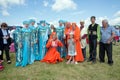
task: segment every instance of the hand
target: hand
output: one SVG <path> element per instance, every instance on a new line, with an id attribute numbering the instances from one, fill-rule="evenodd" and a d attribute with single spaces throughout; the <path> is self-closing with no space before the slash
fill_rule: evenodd
<path id="1" fill-rule="evenodd" d="M 6 36 L 6 39 L 10 38 L 8 37 L 10 36 Z"/>
<path id="2" fill-rule="evenodd" d="M 7 39 L 6 35 L 5 37 L 4 35 L 3 39 Z"/>
<path id="3" fill-rule="evenodd" d="M 22 48 L 22 44 L 21 43 L 19 44 L 20 48 Z"/>
<path id="4" fill-rule="evenodd" d="M 107 43 L 110 44 L 111 42 L 112 41 L 108 40 Z"/>
<path id="5" fill-rule="evenodd" d="M 64 40 L 66 37 L 66 35 L 64 35 L 63 38 Z"/>
<path id="6" fill-rule="evenodd" d="M 33 41 L 31 44 L 32 48 L 33 46 Z"/>
<path id="7" fill-rule="evenodd" d="M 54 40 L 50 39 L 49 38 L 49 42 L 52 42 Z"/>
<path id="8" fill-rule="evenodd" d="M 52 42 L 52 47 L 57 47 L 57 44 L 54 42 Z"/>
<path id="9" fill-rule="evenodd" d="M 36 43 L 38 43 L 38 40 L 36 40 Z"/>
<path id="10" fill-rule="evenodd" d="M 97 45 L 98 44 L 101 42 L 97 41 Z"/>

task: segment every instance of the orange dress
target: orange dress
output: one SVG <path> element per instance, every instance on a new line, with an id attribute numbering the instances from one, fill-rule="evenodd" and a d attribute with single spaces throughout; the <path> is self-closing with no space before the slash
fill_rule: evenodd
<path id="1" fill-rule="evenodd" d="M 62 62 L 63 60 L 60 56 L 60 54 L 57 50 L 57 48 L 58 46 L 61 47 L 64 45 L 58 40 L 56 40 L 53 42 L 57 45 L 56 47 L 52 47 L 52 45 L 53 41 L 51 41 L 49 40 L 46 46 L 48 49 L 48 50 L 44 58 L 43 57 L 43 61 L 42 59 L 41 62 L 52 63 L 54 64 L 58 62 Z"/>
<path id="2" fill-rule="evenodd" d="M 77 55 L 75 57 L 75 61 L 80 62 L 84 61 L 84 57 L 83 56 L 81 47 L 80 42 L 80 30 L 76 25 L 76 29 L 74 31 L 74 36 L 75 44 Z"/>

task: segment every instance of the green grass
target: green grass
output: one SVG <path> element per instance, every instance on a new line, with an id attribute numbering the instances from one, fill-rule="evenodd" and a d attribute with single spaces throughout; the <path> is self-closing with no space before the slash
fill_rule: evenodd
<path id="1" fill-rule="evenodd" d="M 4 70 L 0 72 L 0 80 L 120 80 L 120 46 L 114 46 L 113 49 L 113 54 L 114 64 L 113 66 L 109 66 L 107 63 L 107 56 L 106 59 L 106 63 L 99 63 L 99 61 L 98 60 L 96 64 L 92 64 L 87 62 L 80 63 L 76 65 L 72 64 L 68 65 L 64 62 L 67 62 L 65 61 L 61 63 L 55 64 L 50 64 L 42 63 L 38 61 L 37 60 L 34 64 L 26 66 L 27 67 L 15 67 L 15 54 L 11 52 L 12 64 L 6 64 L 8 63 L 4 62 L 5 69 Z M 87 57 L 88 55 L 88 49 L 87 51 Z M 98 56 L 97 57 L 98 59 Z"/>

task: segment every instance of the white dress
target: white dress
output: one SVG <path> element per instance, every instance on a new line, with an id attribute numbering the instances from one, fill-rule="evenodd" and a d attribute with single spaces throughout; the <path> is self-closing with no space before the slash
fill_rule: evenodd
<path id="1" fill-rule="evenodd" d="M 69 39 L 68 42 L 68 55 L 71 56 L 75 56 L 76 55 L 75 48 L 75 44 L 73 39 Z"/>

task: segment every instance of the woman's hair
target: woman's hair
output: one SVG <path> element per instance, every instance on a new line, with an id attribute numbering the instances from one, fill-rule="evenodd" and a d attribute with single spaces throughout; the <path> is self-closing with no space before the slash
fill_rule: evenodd
<path id="1" fill-rule="evenodd" d="M 7 27 L 9 26 L 5 23 L 3 23 L 2 22 L 1 27 Z"/>

